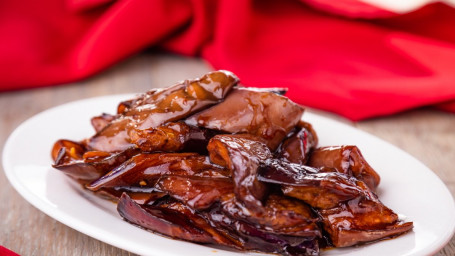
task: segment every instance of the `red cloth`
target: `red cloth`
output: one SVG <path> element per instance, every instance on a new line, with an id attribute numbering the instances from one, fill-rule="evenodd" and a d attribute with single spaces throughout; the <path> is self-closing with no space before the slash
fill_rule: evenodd
<path id="1" fill-rule="evenodd" d="M 290 98 L 301 104 L 338 113 L 354 120 L 390 114 L 417 107 L 431 105 L 455 112 L 455 9 L 440 3 L 434 3 L 411 13 L 400 15 L 351 0 L 306 0 L 259 1 L 233 0 L 173 0 L 53 0 L 37 1 L 15 0 L 0 2 L 0 90 L 20 89 L 71 82 L 91 75 L 147 47 L 151 46 L 186 55 L 201 56 L 210 62 L 215 69 L 226 69 L 235 72 L 246 86 L 288 87 Z"/>
<path id="2" fill-rule="evenodd" d="M 20 256 L 20 255 L 2 246 L 0 246 L 0 256 Z"/>

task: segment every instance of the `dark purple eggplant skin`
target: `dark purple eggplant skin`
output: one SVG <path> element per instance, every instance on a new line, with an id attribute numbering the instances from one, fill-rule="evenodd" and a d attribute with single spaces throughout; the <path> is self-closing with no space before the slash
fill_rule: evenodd
<path id="1" fill-rule="evenodd" d="M 249 250 L 279 253 L 283 255 L 295 256 L 302 255 L 319 255 L 319 248 L 315 237 L 298 237 L 278 235 L 259 230 L 252 225 L 242 221 L 232 219 L 221 213 L 217 207 L 215 207 L 208 211 L 196 212 L 178 202 L 153 205 L 139 205 L 125 193 L 121 197 L 118 204 L 117 209 L 119 213 L 125 220 L 142 228 L 174 238 L 200 243 L 209 244 L 216 244 L 242 250 Z"/>
<path id="2" fill-rule="evenodd" d="M 124 192 L 120 198 L 117 208 L 119 213 L 125 220 L 142 228 L 174 238 L 198 243 L 209 244 L 215 244 L 232 247 L 238 249 L 243 249 L 243 243 L 235 239 L 222 231 L 215 229 L 207 220 L 187 206 L 179 202 L 173 201 L 155 205 L 141 205 L 137 203 Z"/>
<path id="3" fill-rule="evenodd" d="M 117 207 L 120 216 L 129 222 L 149 230 L 154 231 L 167 236 L 200 243 L 214 243 L 214 241 L 208 233 L 194 225 L 188 218 L 188 217 L 176 211 L 156 206 L 144 207 L 138 204 L 125 193 L 120 198 Z"/>
<path id="4" fill-rule="evenodd" d="M 263 211 L 251 211 L 244 207 L 242 203 L 236 200 L 235 195 L 230 195 L 222 197 L 220 209 L 233 219 L 245 221 L 252 224 L 259 229 L 271 233 L 290 236 L 311 237 L 320 237 L 321 235 L 320 229 L 317 224 L 320 219 L 317 215 L 315 215 L 311 208 L 304 203 L 302 201 L 274 193 L 269 195 L 266 201 L 264 203 Z"/>
<path id="5" fill-rule="evenodd" d="M 259 229 L 253 225 L 243 220 L 238 220 L 226 215 L 220 207 L 213 207 L 210 211 L 206 211 L 201 213 L 205 218 L 209 220 L 213 226 L 220 230 L 224 230 L 239 241 L 243 241 L 243 250 L 248 250 L 265 252 L 276 253 L 283 255 L 295 256 L 306 255 L 319 255 L 319 247 L 317 241 L 317 237 L 311 236 L 302 237 L 281 235 L 268 232 Z"/>

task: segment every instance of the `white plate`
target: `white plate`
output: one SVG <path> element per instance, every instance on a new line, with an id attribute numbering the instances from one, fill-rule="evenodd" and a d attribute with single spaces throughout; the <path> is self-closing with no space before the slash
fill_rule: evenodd
<path id="1" fill-rule="evenodd" d="M 114 204 L 87 194 L 75 183 L 63 174 L 51 167 L 50 149 L 57 139 L 63 138 L 79 140 L 94 134 L 88 119 L 103 112 L 111 113 L 115 112 L 117 103 L 133 95 L 114 95 L 83 100 L 70 103 L 47 110 L 31 118 L 18 127 L 10 136 L 4 148 L 3 161 L 5 173 L 13 187 L 30 203 L 51 217 L 83 233 L 117 247 L 142 255 L 172 256 L 191 255 L 237 255 L 241 253 L 169 239 L 153 234 L 125 222 L 117 213 Z M 397 238 L 358 247 L 325 251 L 321 255 L 427 255 L 437 252 L 449 241 L 453 234 L 455 226 L 455 203 L 449 191 L 437 176 L 420 162 L 401 150 L 369 134 L 340 123 L 314 114 L 306 113 L 303 118 L 313 124 L 320 138 L 320 145 L 330 145 L 351 144 L 358 145 L 365 157 L 382 177 L 378 195 L 385 204 L 398 213 L 406 215 L 409 220 L 414 222 L 414 231 Z"/>

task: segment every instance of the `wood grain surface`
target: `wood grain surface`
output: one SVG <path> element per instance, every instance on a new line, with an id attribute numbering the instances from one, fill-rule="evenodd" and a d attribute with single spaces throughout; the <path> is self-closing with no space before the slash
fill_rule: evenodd
<path id="1" fill-rule="evenodd" d="M 104 95 L 137 92 L 142 92 L 154 87 L 166 87 L 182 79 L 197 77 L 211 69 L 203 60 L 156 53 L 143 53 L 127 60 L 94 77 L 80 82 L 45 88 L 0 93 L 0 155 L 3 151 L 3 146 L 10 133 L 21 123 L 32 116 L 48 108 L 79 99 Z M 0 171 L 0 244 L 22 255 L 134 255 L 80 233 L 52 219 L 32 206 L 17 193 L 8 182 L 3 171 Z M 352 125 L 379 137 L 397 146 L 420 160 L 437 174 L 445 183 L 453 195 L 455 195 L 455 115 L 430 109 L 419 109 L 391 116 L 353 123 L 335 115 L 313 110 L 309 110 Z M 455 239 L 454 238 L 436 255 L 440 256 L 455 255 Z"/>

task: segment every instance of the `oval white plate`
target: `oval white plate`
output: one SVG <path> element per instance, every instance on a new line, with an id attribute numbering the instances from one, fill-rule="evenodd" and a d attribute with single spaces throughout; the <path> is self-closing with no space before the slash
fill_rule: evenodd
<path id="1" fill-rule="evenodd" d="M 123 221 L 116 211 L 116 206 L 112 203 L 90 195 L 83 191 L 80 186 L 58 171 L 51 167 L 50 149 L 57 139 L 64 138 L 75 140 L 80 140 L 94 133 L 89 121 L 91 117 L 103 112 L 114 113 L 118 102 L 129 98 L 133 95 L 114 95 L 83 100 L 70 103 L 47 110 L 31 118 L 18 127 L 10 136 L 4 148 L 3 161 L 5 173 L 13 187 L 30 203 L 51 217 L 83 233 L 117 247 L 142 255 L 172 256 L 189 255 L 214 255 L 218 256 L 237 255 L 241 253 L 166 238 L 148 232 Z M 332 145 L 351 144 L 358 145 L 367 160 L 378 171 L 382 178 L 378 193 L 381 200 L 394 211 L 407 216 L 408 220 L 414 222 L 414 231 L 398 238 L 357 247 L 324 251 L 321 255 L 427 255 L 437 252 L 450 240 L 455 228 L 455 203 L 449 191 L 437 176 L 420 162 L 401 150 L 371 135 L 346 125 L 314 114 L 306 113 L 303 118 L 313 124 L 320 138 L 320 145 Z"/>

